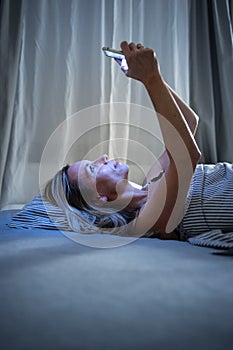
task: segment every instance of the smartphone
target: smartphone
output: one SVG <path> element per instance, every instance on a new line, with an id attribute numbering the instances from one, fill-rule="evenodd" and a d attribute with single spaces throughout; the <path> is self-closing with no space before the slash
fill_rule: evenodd
<path id="1" fill-rule="evenodd" d="M 113 58 L 117 61 L 121 68 L 125 73 L 128 71 L 128 67 L 126 59 L 122 52 L 122 51 L 107 47 L 103 47 L 102 49 L 106 56 L 112 58 Z"/>

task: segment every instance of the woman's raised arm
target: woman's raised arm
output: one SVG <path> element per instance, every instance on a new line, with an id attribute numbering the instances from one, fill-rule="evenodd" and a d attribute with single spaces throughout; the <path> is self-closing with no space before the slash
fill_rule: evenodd
<path id="1" fill-rule="evenodd" d="M 172 93 L 164 81 L 159 71 L 157 60 L 152 49 L 145 48 L 141 45 L 136 46 L 134 43 L 121 42 L 121 47 L 128 64 L 128 71 L 126 75 L 143 83 L 151 99 L 153 105 L 157 114 L 163 137 L 166 151 L 161 158 L 152 168 L 150 172 L 150 176 L 157 176 L 162 169 L 165 174 L 160 180 L 150 185 L 148 189 L 148 196 L 146 204 L 141 210 L 136 223 L 136 232 L 147 232 L 158 231 L 162 233 L 167 232 L 172 232 L 182 219 L 184 210 L 184 205 L 193 173 L 200 157 L 200 152 L 194 138 L 189 126 L 178 105 Z"/>

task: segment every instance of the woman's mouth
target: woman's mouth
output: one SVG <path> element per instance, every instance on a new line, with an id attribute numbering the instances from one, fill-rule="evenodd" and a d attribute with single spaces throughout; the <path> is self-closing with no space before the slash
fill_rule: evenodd
<path id="1" fill-rule="evenodd" d="M 120 167 L 119 166 L 121 163 L 117 161 L 114 163 L 114 168 Z"/>

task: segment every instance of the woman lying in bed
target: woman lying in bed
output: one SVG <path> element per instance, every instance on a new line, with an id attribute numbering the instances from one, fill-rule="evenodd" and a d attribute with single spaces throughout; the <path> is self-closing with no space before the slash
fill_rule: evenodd
<path id="1" fill-rule="evenodd" d="M 232 165 L 224 163 L 215 166 L 197 165 L 200 157 L 200 152 L 194 138 L 194 134 L 197 127 L 198 119 L 194 112 L 172 91 L 163 79 L 160 73 L 157 60 L 152 49 L 145 48 L 140 44 L 121 42 L 121 48 L 127 60 L 128 68 L 126 76 L 142 82 L 150 97 L 157 115 L 162 133 L 165 147 L 165 151 L 156 163 L 152 165 L 142 187 L 138 188 L 128 181 L 128 166 L 110 159 L 104 154 L 94 161 L 83 160 L 62 168 L 47 185 L 45 189 L 45 197 L 50 201 L 63 209 L 72 229 L 77 230 L 79 219 L 83 222 L 81 232 L 85 232 L 85 223 L 87 228 L 86 232 L 96 231 L 135 236 L 151 236 L 155 234 L 162 238 L 174 238 L 178 237 L 174 232 L 188 233 L 186 232 L 199 233 L 214 228 L 219 228 L 229 230 L 233 229 L 233 202 L 232 193 L 233 186 Z M 224 213 L 222 218 L 221 208 Z"/>

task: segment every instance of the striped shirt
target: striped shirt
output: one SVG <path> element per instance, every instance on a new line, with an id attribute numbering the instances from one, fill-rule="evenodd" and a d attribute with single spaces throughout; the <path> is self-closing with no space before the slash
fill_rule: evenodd
<path id="1" fill-rule="evenodd" d="M 194 236 L 210 230 L 219 229 L 225 232 L 233 231 L 233 164 L 227 163 L 218 163 L 215 165 L 202 164 L 198 165 L 193 176 L 193 178 L 187 198 L 186 207 L 186 211 L 181 223 L 178 227 L 178 231 L 180 232 L 181 238 L 185 238 Z"/>

